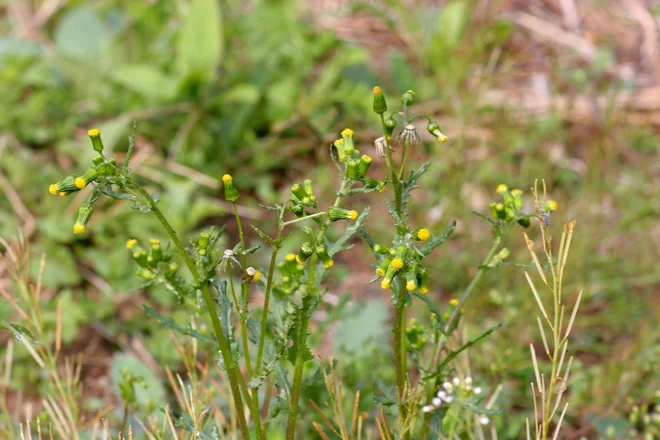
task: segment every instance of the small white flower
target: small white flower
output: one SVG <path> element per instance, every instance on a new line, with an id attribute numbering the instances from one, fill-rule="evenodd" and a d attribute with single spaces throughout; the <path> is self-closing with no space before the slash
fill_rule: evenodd
<path id="1" fill-rule="evenodd" d="M 255 275 L 256 273 L 256 269 L 252 267 L 248 267 L 246 270 L 246 274 L 251 277 Z"/>
<path id="2" fill-rule="evenodd" d="M 477 395 L 481 394 L 482 390 L 482 388 L 480 387 L 475 387 L 474 389 L 474 393 Z"/>
<path id="3" fill-rule="evenodd" d="M 375 143 L 376 151 L 380 157 L 384 157 L 385 155 L 385 151 L 387 148 L 387 144 L 384 137 L 381 137 L 377 139 L 376 138 Z"/>
<path id="4" fill-rule="evenodd" d="M 438 390 L 437 397 L 438 397 L 442 399 L 443 398 L 447 396 L 445 395 L 447 395 L 445 391 L 440 390 L 439 392 Z"/>
<path id="5" fill-rule="evenodd" d="M 422 411 L 425 413 L 433 412 L 432 411 L 436 409 L 435 408 L 433 405 L 427 405 L 422 408 Z"/>
<path id="6" fill-rule="evenodd" d="M 442 402 L 440 398 L 436 397 L 432 399 L 432 403 L 435 407 L 439 407 L 440 406 Z"/>
<path id="7" fill-rule="evenodd" d="M 489 423 L 489 418 L 487 416 L 483 415 L 479 417 L 479 423 L 482 425 L 488 425 Z"/>
<path id="8" fill-rule="evenodd" d="M 458 385 L 459 387 L 461 382 L 460 379 L 458 377 L 454 377 L 452 380 L 453 385 L 458 387 Z"/>
<path id="9" fill-rule="evenodd" d="M 469 376 L 464 379 L 464 383 L 468 386 L 471 386 L 472 384 L 472 378 Z"/>
<path id="10" fill-rule="evenodd" d="M 443 400 L 447 403 L 452 403 L 454 399 L 454 397 L 450 395 L 446 396 Z"/>
<path id="11" fill-rule="evenodd" d="M 454 388 L 452 384 L 450 382 L 447 382 L 443 383 L 443 386 L 446 391 L 446 392 L 450 393 L 452 392 Z"/>

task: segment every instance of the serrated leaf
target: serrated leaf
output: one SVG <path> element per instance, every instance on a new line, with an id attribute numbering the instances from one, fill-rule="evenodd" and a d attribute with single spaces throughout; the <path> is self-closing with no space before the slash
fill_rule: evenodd
<path id="1" fill-rule="evenodd" d="M 267 243 L 271 245 L 273 245 L 277 242 L 254 225 L 250 225 L 255 232 Z"/>
<path id="2" fill-rule="evenodd" d="M 145 313 L 161 324 L 173 330 L 182 335 L 187 336 L 194 337 L 202 342 L 207 343 L 215 347 L 218 345 L 216 340 L 205 336 L 190 327 L 184 328 L 178 325 L 171 317 L 167 317 L 162 315 L 149 306 L 143 304 L 142 307 Z"/>
<path id="3" fill-rule="evenodd" d="M 441 314 L 437 308 L 433 303 L 428 297 L 427 295 L 422 295 L 417 292 L 414 292 L 413 295 L 420 299 L 426 304 L 430 311 L 430 312 L 434 314 L 441 328 L 445 327 L 444 326 L 444 320 Z"/>
<path id="4" fill-rule="evenodd" d="M 399 215 L 396 210 L 396 207 L 388 200 L 385 201 L 385 202 L 389 212 L 392 217 L 393 218 L 398 230 L 406 230 L 406 228 L 405 224 L 402 219 Z"/>
<path id="5" fill-rule="evenodd" d="M 193 0 L 185 19 L 177 41 L 177 65 L 181 73 L 187 77 L 194 76 L 206 81 L 211 79 L 215 75 L 215 71 L 221 61 L 223 49 L 221 12 L 215 0 Z"/>
<path id="6" fill-rule="evenodd" d="M 233 306 L 227 294 L 227 281 L 225 280 L 221 281 L 214 277 L 210 280 L 218 293 L 214 298 L 216 302 L 220 307 L 218 315 L 220 319 L 223 332 L 230 343 L 230 346 L 234 339 L 234 327 L 232 323 L 231 317 Z"/>
<path id="7" fill-rule="evenodd" d="M 424 246 L 420 248 L 420 252 L 425 256 L 429 254 L 436 248 L 444 243 L 449 236 L 453 233 L 456 228 L 456 222 L 454 219 L 449 226 L 442 234 L 438 235 L 433 234 L 430 239 Z"/>
<path id="8" fill-rule="evenodd" d="M 424 376 L 424 380 L 432 379 L 437 377 L 443 374 L 445 367 L 463 351 L 477 343 L 499 329 L 503 324 L 501 321 L 499 324 L 488 329 L 483 333 L 477 337 L 470 340 L 459 348 L 450 352 L 440 363 L 437 368 L 435 372 L 425 377 Z"/>
<path id="9" fill-rule="evenodd" d="M 260 245 L 256 245 L 256 246 L 249 248 L 242 252 L 244 255 L 248 255 L 253 253 L 257 251 L 261 247 Z"/>
<path id="10" fill-rule="evenodd" d="M 402 205 L 405 206 L 409 202 L 410 196 L 410 192 L 415 189 L 419 187 L 417 184 L 417 180 L 427 171 L 430 165 L 430 162 L 425 162 L 418 170 L 412 171 L 408 179 L 403 183 L 402 196 Z"/>
<path id="11" fill-rule="evenodd" d="M 331 257 L 338 252 L 345 249 L 349 249 L 344 245 L 357 231 L 361 229 L 367 216 L 369 215 L 370 211 L 370 207 L 367 207 L 359 216 L 353 224 L 349 224 L 346 229 L 344 234 L 334 243 L 328 247 L 328 253 Z"/>
<path id="12" fill-rule="evenodd" d="M 471 211 L 473 214 L 481 218 L 489 223 L 494 226 L 497 226 L 498 224 L 494 219 L 483 214 L 477 211 L 473 211 L 475 210 Z"/>

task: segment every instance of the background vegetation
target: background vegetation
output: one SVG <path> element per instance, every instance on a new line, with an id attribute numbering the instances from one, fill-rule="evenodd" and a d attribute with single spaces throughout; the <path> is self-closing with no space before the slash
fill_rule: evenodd
<path id="1" fill-rule="evenodd" d="M 275 203 L 292 182 L 311 177 L 319 188 L 331 189 L 327 146 L 345 126 L 369 128 L 358 131 L 360 150 L 370 151 L 379 126 L 371 111 L 371 88 L 378 83 L 393 97 L 413 87 L 429 113 L 435 113 L 450 138 L 449 146 L 429 143 L 412 153 L 412 162 L 433 161 L 413 204 L 419 224 L 442 225 L 456 218 L 459 226 L 430 269 L 431 300 L 443 305 L 464 289 L 488 249 L 489 231 L 471 211 L 487 212 L 498 183 L 527 190 L 537 178 L 545 178 L 560 210 L 552 217 L 556 225 L 577 217 L 578 225 L 571 251 L 567 291 L 585 290 L 573 335 L 574 360 L 565 438 L 620 438 L 644 423 L 628 420 L 635 410 L 651 413 L 659 403 L 660 311 L 660 161 L 657 135 L 660 124 L 660 10 L 649 1 L 420 1 L 354 2 L 332 1 L 226 1 L 217 20 L 193 7 L 202 1 L 5 1 L 0 7 L 0 187 L 0 236 L 10 240 L 20 228 L 31 244 L 33 277 L 37 274 L 42 253 L 48 258 L 43 275 L 45 324 L 53 328 L 58 304 L 65 314 L 62 331 L 64 354 L 84 354 L 81 376 L 90 413 L 119 402 L 118 368 L 130 364 L 151 382 L 150 392 L 164 400 L 172 393 L 163 370 L 183 371 L 179 355 L 171 347 L 170 335 L 141 311 L 146 300 L 166 311 L 175 304 L 161 290 L 143 290 L 122 244 L 128 236 L 143 239 L 161 235 L 151 216 L 132 216 L 128 203 L 96 212 L 86 235 L 74 236 L 70 228 L 81 200 L 48 197 L 47 188 L 66 170 L 83 169 L 92 156 L 86 129 L 100 127 L 107 148 L 123 152 L 133 119 L 138 125 L 133 170 L 161 192 L 164 210 L 184 238 L 211 224 L 223 225 L 233 215 L 220 195 L 222 173 L 230 172 L 247 197 L 240 198 L 242 214 L 257 226 L 262 220 L 257 203 Z M 487 273 L 465 310 L 466 333 L 477 332 L 504 320 L 504 326 L 469 356 L 474 378 L 483 384 L 504 383 L 496 422 L 501 438 L 520 438 L 530 410 L 529 384 L 532 373 L 527 346 L 538 338 L 529 318 L 536 307 L 519 268 L 506 266 Z M 338 353 L 348 395 L 360 388 L 366 411 L 372 408 L 374 384 L 364 380 L 374 371 L 386 381 L 395 373 L 385 362 L 391 354 L 385 294 L 366 283 L 372 277 L 366 250 L 356 250 L 334 281 L 332 292 L 339 304 L 328 304 L 314 318 L 323 362 Z M 43 377 L 26 350 L 16 344 L 11 383 L 5 384 L 11 414 L 20 419 L 39 412 Z M 520 234 L 511 234 L 511 261 L 527 264 L 530 257 Z M 307 386 L 303 400 L 325 401 L 321 375 Z M 372 211 L 372 221 L 386 236 L 389 218 Z M 6 267 L 0 266 L 0 288 L 11 289 Z M 8 319 L 13 309 L 0 301 L 0 319 Z M 0 355 L 13 337 L 0 331 Z M 238 236 L 229 226 L 230 242 Z"/>

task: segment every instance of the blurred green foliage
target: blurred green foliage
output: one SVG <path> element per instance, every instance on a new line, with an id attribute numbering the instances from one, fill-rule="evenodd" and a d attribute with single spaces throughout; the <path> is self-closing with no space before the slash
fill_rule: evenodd
<path id="1" fill-rule="evenodd" d="M 356 3 L 351 12 L 372 14 L 408 37 L 409 47 L 375 54 L 311 20 L 303 2 L 229 0 L 218 9 L 214 0 L 144 2 L 107 0 L 95 2 L 70 1 L 43 27 L 46 43 L 0 36 L 0 170 L 36 222 L 32 243 L 35 275 L 43 252 L 48 256 L 43 286 L 57 292 L 68 314 L 62 334 L 67 345 L 84 336 L 91 325 L 102 324 L 114 338 L 129 334 L 143 334 L 148 351 L 166 365 L 177 366 L 177 359 L 162 328 L 139 312 L 116 318 L 120 307 L 148 300 L 166 309 L 174 304 L 164 291 L 143 292 L 122 244 L 127 237 L 145 240 L 160 233 L 149 216 L 132 216 L 126 204 L 93 214 L 89 234 L 77 238 L 69 231 L 80 201 L 48 197 L 47 188 L 66 169 L 80 168 L 92 158 L 83 133 L 95 125 L 103 131 L 106 147 L 123 152 L 132 121 L 136 119 L 141 143 L 152 148 L 143 176 L 159 188 L 161 207 L 184 238 L 206 224 L 223 224 L 227 207 L 217 200 L 216 188 L 190 180 L 165 165 L 166 160 L 216 178 L 231 171 L 239 187 L 255 195 L 248 205 L 277 200 L 277 190 L 293 176 L 307 175 L 328 186 L 326 146 L 344 126 L 375 123 L 371 111 L 371 87 L 377 83 L 395 91 L 414 87 L 418 95 L 435 101 L 432 110 L 453 123 L 445 128 L 453 138 L 449 150 L 430 143 L 411 157 L 417 162 L 429 156 L 434 164 L 422 179 L 427 190 L 413 205 L 425 207 L 414 214 L 432 229 L 447 219 L 460 218 L 459 228 L 448 244 L 455 250 L 439 256 L 429 275 L 438 292 L 433 299 L 441 304 L 463 289 L 483 257 L 483 227 L 470 210 L 487 211 L 481 199 L 491 200 L 497 183 L 527 189 L 536 178 L 545 178 L 560 207 L 553 225 L 577 216 L 578 223 L 569 266 L 572 291 L 585 288 L 584 305 L 574 331 L 577 354 L 569 424 L 599 416 L 618 394 L 614 416 L 599 420 L 596 428 L 604 437 L 610 428 L 623 433 L 633 404 L 650 402 L 657 384 L 645 368 L 657 362 L 658 329 L 649 323 L 658 318 L 657 293 L 660 284 L 657 218 L 660 213 L 660 188 L 657 175 L 658 135 L 651 127 L 631 127 L 608 120 L 588 133 L 552 112 L 521 123 L 514 110 L 481 105 L 481 94 L 511 73 L 516 56 L 503 50 L 515 29 L 508 19 L 477 20 L 473 15 L 476 1 L 451 0 L 443 6 L 407 7 L 407 3 L 390 0 L 380 7 Z M 517 267 L 502 267 L 486 275 L 466 314 L 471 337 L 503 319 L 507 323 L 472 359 L 475 374 L 484 383 L 506 382 L 499 405 L 506 415 L 495 420 L 503 438 L 520 438 L 530 401 L 528 385 L 533 375 L 526 348 L 534 334 L 528 318 L 536 309 Z M 359 311 L 381 323 L 383 312 L 369 301 L 349 313 L 329 312 L 340 324 L 334 349 L 351 352 L 342 356 L 346 387 L 372 397 L 378 390 L 366 377 L 377 369 L 385 382 L 392 382 L 393 368 L 387 368 L 388 342 L 376 325 L 367 327 L 370 349 L 358 354 L 350 351 Z M 604 73 L 614 60 L 614 47 L 600 47 L 597 59 L 588 66 L 557 62 L 550 74 L 556 86 L 593 94 L 615 92 L 630 85 L 608 80 Z M 0 197 L 0 237 L 11 237 L 28 222 L 11 198 Z M 16 388 L 39 379 L 26 353 L 17 349 Z M 513 237 L 511 261 L 530 262 L 520 236 Z M 319 401 L 324 385 L 317 380 L 303 398 Z M 0 302 L 0 319 L 10 315 L 9 305 Z M 128 361 L 116 357 L 114 371 Z M 471 127 L 487 132 L 482 137 L 472 134 Z M 351 27 L 351 19 L 344 17 L 341 26 Z M 375 219 L 385 232 L 387 221 Z M 552 158 L 559 144 L 561 159 Z M 362 139 L 365 149 L 372 139 Z"/>

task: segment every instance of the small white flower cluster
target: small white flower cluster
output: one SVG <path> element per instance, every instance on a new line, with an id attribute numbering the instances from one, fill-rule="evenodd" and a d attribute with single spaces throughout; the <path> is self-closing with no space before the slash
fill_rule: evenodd
<path id="1" fill-rule="evenodd" d="M 422 412 L 429 413 L 440 407 L 443 403 L 450 404 L 455 400 L 458 394 L 468 398 L 471 395 L 478 395 L 482 393 L 482 389 L 479 387 L 472 387 L 473 382 L 472 378 L 468 376 L 463 381 L 459 377 L 455 377 L 450 381 L 443 382 L 442 389 L 437 392 L 436 396 L 432 399 L 431 404 L 427 405 L 422 408 Z M 479 423 L 486 426 L 489 422 L 488 417 L 482 415 L 479 418 Z"/>

